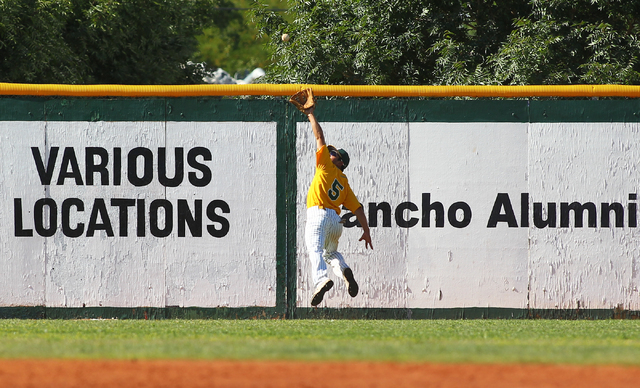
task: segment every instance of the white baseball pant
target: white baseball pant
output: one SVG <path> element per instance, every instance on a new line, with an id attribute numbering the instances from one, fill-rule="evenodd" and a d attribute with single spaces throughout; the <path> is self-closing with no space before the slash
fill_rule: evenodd
<path id="1" fill-rule="evenodd" d="M 307 209 L 307 217 L 305 233 L 305 239 L 311 264 L 312 278 L 314 284 L 314 288 L 327 279 L 327 264 L 331 265 L 335 274 L 341 279 L 344 269 L 349 268 L 342 255 L 337 251 L 339 239 L 342 233 L 343 227 L 340 216 L 333 209 L 323 209 L 315 206 Z"/>

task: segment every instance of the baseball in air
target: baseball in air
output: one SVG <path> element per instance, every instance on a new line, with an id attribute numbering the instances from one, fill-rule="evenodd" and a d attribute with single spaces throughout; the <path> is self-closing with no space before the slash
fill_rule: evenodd
<path id="1" fill-rule="evenodd" d="M 291 39 L 290 38 L 289 34 L 285 33 L 284 33 L 281 38 L 283 42 L 287 42 Z"/>

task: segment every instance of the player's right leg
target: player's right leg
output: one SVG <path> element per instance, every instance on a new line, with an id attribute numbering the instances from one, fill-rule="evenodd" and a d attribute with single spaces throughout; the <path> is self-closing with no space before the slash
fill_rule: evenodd
<path id="1" fill-rule="evenodd" d="M 327 267 L 323 257 L 325 241 L 325 229 L 327 221 L 326 215 L 326 211 L 317 207 L 307 208 L 307 220 L 305 230 L 305 240 L 311 264 L 312 279 L 314 287 L 314 292 L 311 302 L 311 306 L 316 306 L 323 300 L 324 294 L 333 287 L 333 282 L 327 277 Z"/>

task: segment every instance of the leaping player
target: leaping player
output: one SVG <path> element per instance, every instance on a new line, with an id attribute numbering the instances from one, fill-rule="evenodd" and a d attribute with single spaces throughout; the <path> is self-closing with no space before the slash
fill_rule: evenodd
<path id="1" fill-rule="evenodd" d="M 307 218 L 305 234 L 305 239 L 312 267 L 312 277 L 315 289 L 311 302 L 311 306 L 318 306 L 322 301 L 325 293 L 333 287 L 334 282 L 327 277 L 327 264 L 331 265 L 335 274 L 345 280 L 349 295 L 354 298 L 358 293 L 359 288 L 352 271 L 345 261 L 342 255 L 337 251 L 339 239 L 343 230 L 340 214 L 340 206 L 343 205 L 354 214 L 362 227 L 363 233 L 359 241 L 365 241 L 365 248 L 373 248 L 367 218 L 361 205 L 351 189 L 347 178 L 343 171 L 348 166 L 350 159 L 346 151 L 326 144 L 323 131 L 314 114 L 315 105 L 304 111 L 310 122 L 317 143 L 315 175 L 309 189 L 307 200 Z"/>

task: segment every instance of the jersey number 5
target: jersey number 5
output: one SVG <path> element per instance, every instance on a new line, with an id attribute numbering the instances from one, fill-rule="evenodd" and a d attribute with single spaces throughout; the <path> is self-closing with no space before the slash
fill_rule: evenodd
<path id="1" fill-rule="evenodd" d="M 333 183 L 332 184 L 331 189 L 328 190 L 328 194 L 329 198 L 333 201 L 337 200 L 340 195 L 342 189 L 343 191 L 344 187 L 344 186 L 341 185 L 337 179 L 334 179 Z"/>

